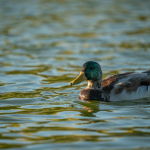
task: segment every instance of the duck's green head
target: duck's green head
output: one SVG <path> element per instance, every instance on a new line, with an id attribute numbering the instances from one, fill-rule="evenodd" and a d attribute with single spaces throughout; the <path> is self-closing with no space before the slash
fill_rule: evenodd
<path id="1" fill-rule="evenodd" d="M 84 63 L 80 72 L 80 75 L 75 79 L 71 82 L 70 81 L 70 85 L 73 85 L 78 84 L 85 80 L 94 80 L 92 81 L 102 80 L 102 73 L 100 65 L 96 62 L 92 61 L 87 61 L 89 62 Z"/>

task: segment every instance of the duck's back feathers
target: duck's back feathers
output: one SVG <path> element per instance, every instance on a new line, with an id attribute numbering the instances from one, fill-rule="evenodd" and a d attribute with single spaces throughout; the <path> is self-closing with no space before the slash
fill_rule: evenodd
<path id="1" fill-rule="evenodd" d="M 150 69 L 149 71 L 138 73 L 129 72 L 112 76 L 105 79 L 103 79 L 102 84 L 102 89 L 103 93 L 102 97 L 105 99 L 109 99 L 110 101 L 119 100 L 127 100 L 135 99 L 139 98 L 150 97 Z"/>
<path id="2" fill-rule="evenodd" d="M 113 89 L 116 84 L 117 83 L 122 79 L 124 79 L 132 75 L 134 72 L 127 72 L 125 73 L 119 74 L 111 76 L 102 80 L 102 85 L 103 91 L 107 91 L 107 93 L 110 93 L 112 89 Z"/>

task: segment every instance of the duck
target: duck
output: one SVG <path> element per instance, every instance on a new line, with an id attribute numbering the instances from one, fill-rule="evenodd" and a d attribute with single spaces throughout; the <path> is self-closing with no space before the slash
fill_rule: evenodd
<path id="1" fill-rule="evenodd" d="M 82 90 L 79 94 L 79 99 L 82 100 L 91 100 L 108 101 L 106 102 L 112 101 L 131 100 L 139 99 L 144 98 L 149 98 L 150 96 L 150 70 L 143 72 L 135 73 L 137 72 L 127 72 L 114 75 L 103 79 L 103 74 L 101 68 L 101 67 L 97 62 L 91 61 L 87 61 L 89 62 L 84 63 L 81 70 L 79 75 L 77 78 L 70 82 L 70 86 L 72 86 L 80 83 L 85 80 L 89 81 L 87 87 Z"/>

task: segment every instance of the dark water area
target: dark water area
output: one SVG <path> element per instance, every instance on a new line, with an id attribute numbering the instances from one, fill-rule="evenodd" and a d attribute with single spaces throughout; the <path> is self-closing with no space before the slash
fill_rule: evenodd
<path id="1" fill-rule="evenodd" d="M 131 101 L 111 102 L 87 101 L 80 101 L 78 98 L 79 92 L 87 86 L 87 81 L 78 85 L 70 87 L 69 82 L 73 80 L 78 75 L 83 63 L 90 60 L 97 61 L 101 65 L 104 77 L 128 71 L 135 71 L 139 72 L 149 70 L 150 68 L 150 0 L 94 0 L 37 0 L 0 0 L 0 149 L 17 150 L 42 150 L 55 150 L 59 149 L 64 150 L 83 150 L 88 149 L 92 150 L 107 149 L 121 150 L 130 149 L 134 150 L 141 149 L 150 149 L 150 99 L 143 99 Z"/>

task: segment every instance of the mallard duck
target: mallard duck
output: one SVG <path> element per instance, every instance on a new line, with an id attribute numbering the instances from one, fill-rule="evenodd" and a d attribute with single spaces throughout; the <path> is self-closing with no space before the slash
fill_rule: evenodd
<path id="1" fill-rule="evenodd" d="M 85 80 L 88 80 L 88 86 L 80 92 L 79 97 L 80 100 L 91 100 L 110 101 L 130 100 L 131 100 L 150 97 L 150 70 L 145 72 L 137 73 L 131 72 L 127 72 L 119 74 L 114 75 L 104 79 L 102 79 L 102 72 L 101 67 L 97 62 L 91 61 L 87 61 L 89 62 L 84 63 L 80 72 L 79 76 L 71 82 L 70 83 L 71 86 L 77 84 L 78 84 Z"/>

